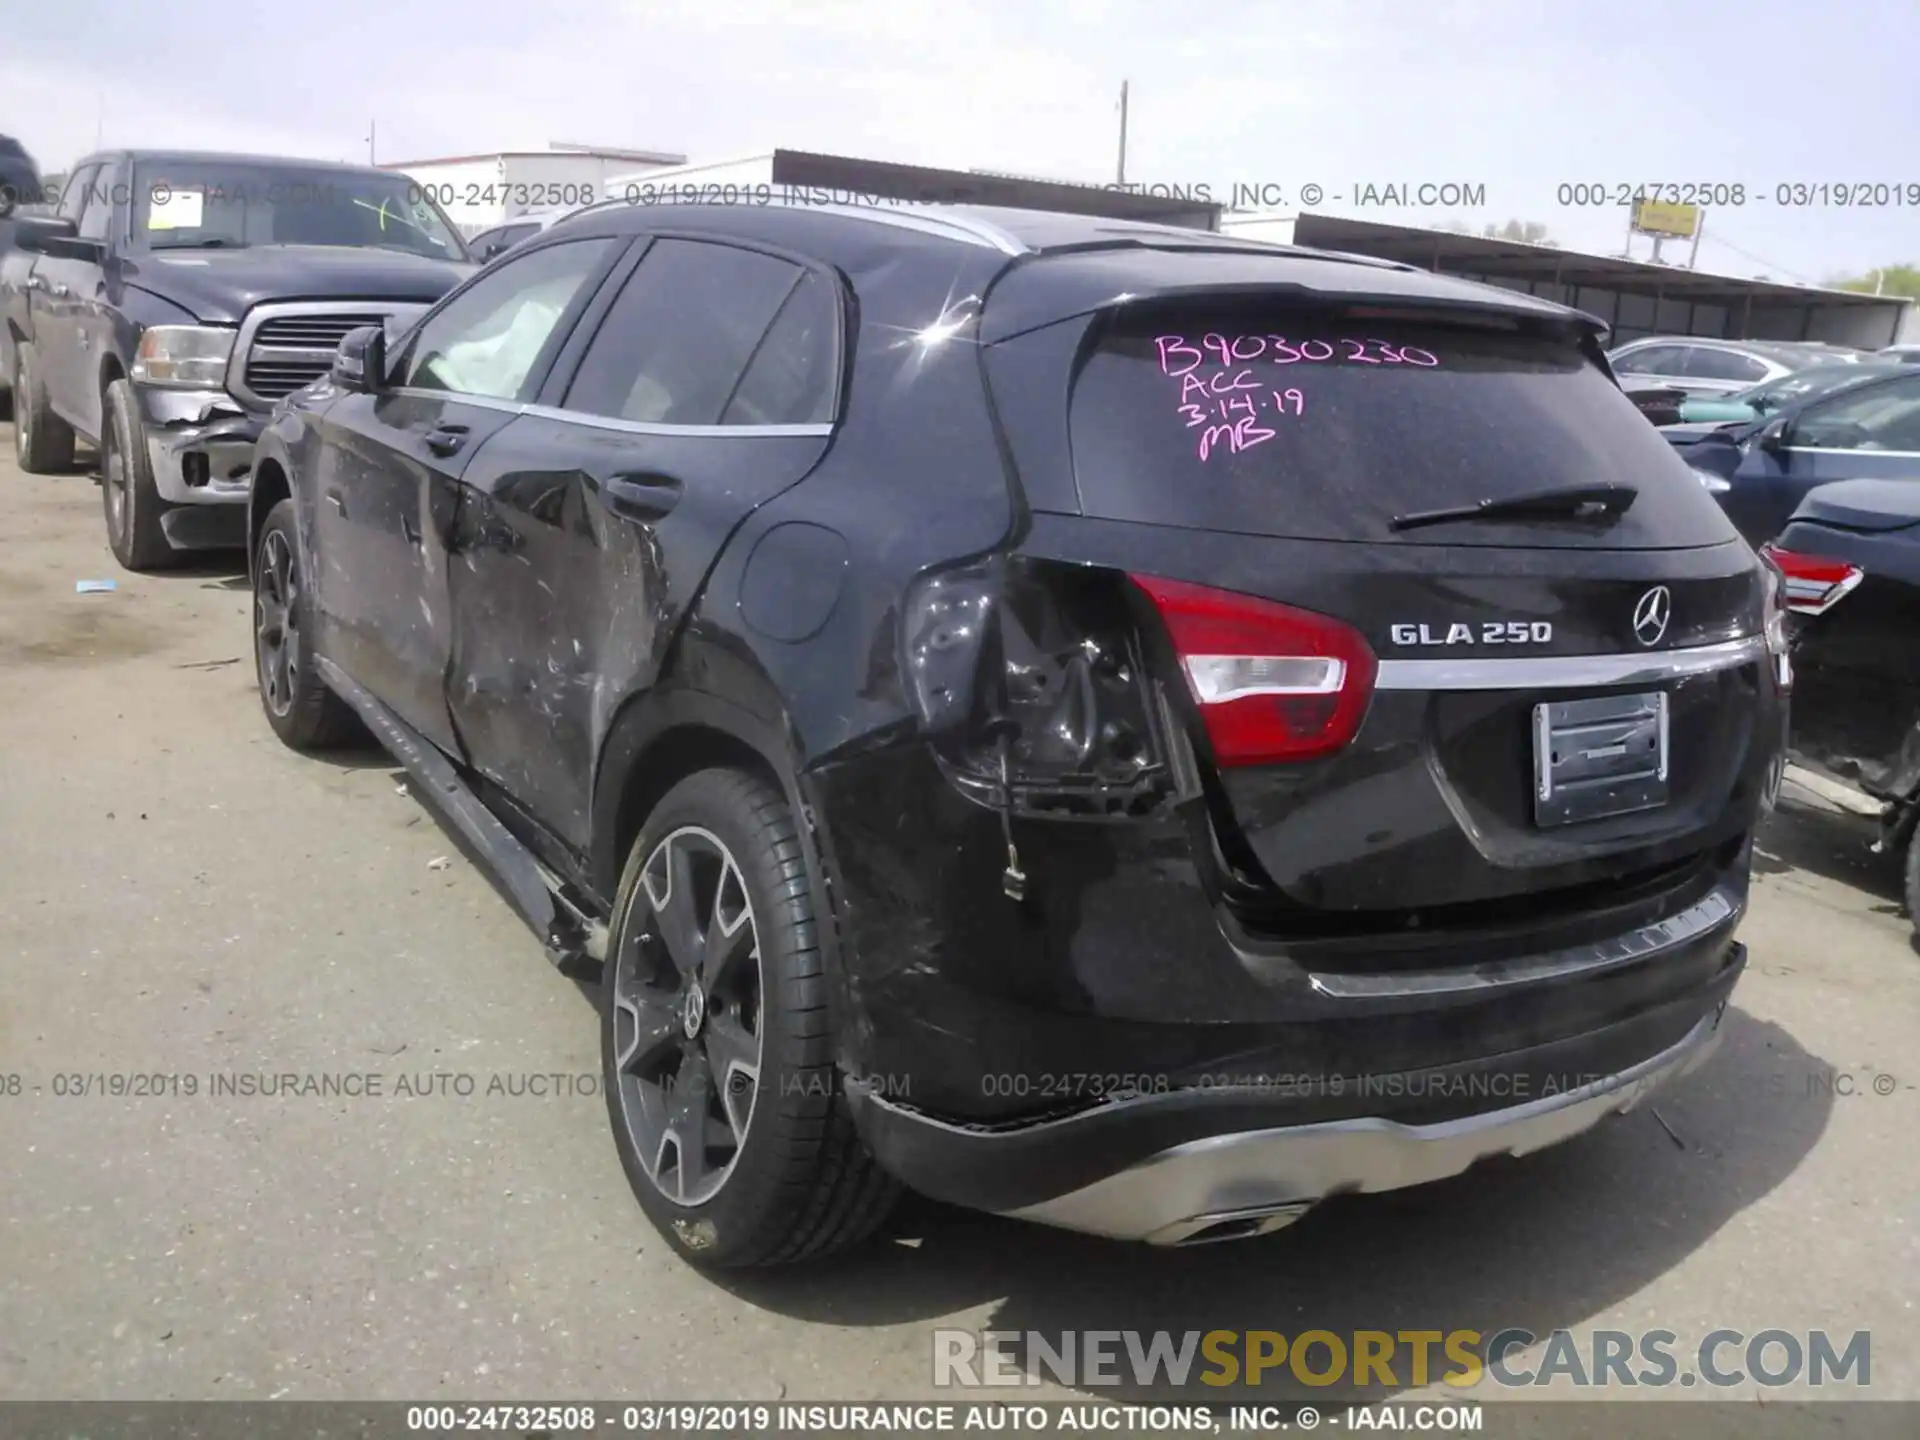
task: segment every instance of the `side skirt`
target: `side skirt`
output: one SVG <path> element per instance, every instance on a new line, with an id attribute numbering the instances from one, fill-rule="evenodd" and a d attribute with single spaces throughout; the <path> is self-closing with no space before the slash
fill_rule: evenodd
<path id="1" fill-rule="evenodd" d="M 542 941 L 550 961 L 560 968 L 597 964 L 604 959 L 607 930 L 603 923 L 585 914 L 564 896 L 564 885 L 484 804 L 443 754 L 326 657 L 315 661 L 325 683 L 353 708 L 385 750 L 399 762 L 413 780 L 413 791 L 468 858 L 477 864 L 503 898 Z"/>

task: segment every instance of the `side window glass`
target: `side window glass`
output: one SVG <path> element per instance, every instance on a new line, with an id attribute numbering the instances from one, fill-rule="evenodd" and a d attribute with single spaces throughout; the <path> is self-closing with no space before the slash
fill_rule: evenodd
<path id="1" fill-rule="evenodd" d="M 680 240 L 657 240 L 621 291 L 587 349 L 562 403 L 566 409 L 638 422 L 674 425 L 718 424 L 775 320 L 807 272 L 787 261 L 723 244 Z"/>
<path id="2" fill-rule="evenodd" d="M 56 212 L 59 218 L 75 221 L 80 220 L 87 201 L 94 191 L 97 180 L 101 173 L 101 166 L 93 165 L 77 170 L 69 180 L 61 196 Z"/>
<path id="3" fill-rule="evenodd" d="M 1854 392 L 1808 407 L 1795 423 L 1789 441 L 1795 447 L 1851 450 L 1920 451 L 1920 375 L 1873 387 L 1864 393 Z"/>
<path id="4" fill-rule="evenodd" d="M 108 239 L 117 182 L 123 173 L 112 167 L 103 166 L 94 173 L 94 181 L 88 187 L 78 225 L 78 234 L 81 238 L 104 241 Z"/>
<path id="5" fill-rule="evenodd" d="M 1676 346 L 1650 346 L 1622 359 L 1616 368 L 1621 373 L 1640 375 L 1676 374 L 1676 361 L 1680 352 Z"/>
<path id="6" fill-rule="evenodd" d="M 399 385 L 497 399 L 518 399 L 535 362 L 566 311 L 606 257 L 612 240 L 597 239 L 566 242 L 532 252 L 493 268 L 421 326 L 394 374 Z"/>
<path id="7" fill-rule="evenodd" d="M 788 425 L 831 422 L 837 366 L 838 298 L 831 283 L 815 272 L 807 272 L 781 308 L 753 356 L 720 418 L 723 425 Z"/>
<path id="8" fill-rule="evenodd" d="M 1748 357 L 1703 346 L 1690 347 L 1686 371 L 1687 376 L 1726 381 L 1757 381 L 1766 374 L 1766 366 Z"/>

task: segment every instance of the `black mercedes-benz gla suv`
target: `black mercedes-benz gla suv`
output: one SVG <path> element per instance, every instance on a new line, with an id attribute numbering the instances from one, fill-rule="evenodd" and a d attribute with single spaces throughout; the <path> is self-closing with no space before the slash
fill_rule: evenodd
<path id="1" fill-rule="evenodd" d="M 258 676 L 269 723 L 298 748 L 372 730 L 558 959 L 602 960 L 606 1088 L 616 1144 L 642 1206 L 684 1255 L 714 1266 L 776 1263 L 839 1249 L 880 1224 L 897 1189 L 1102 1235 L 1177 1245 L 1271 1231 L 1329 1195 L 1413 1184 L 1564 1139 L 1623 1109 L 1709 1053 L 1740 970 L 1751 839 L 1777 788 L 1788 677 L 1776 578 L 1610 378 L 1594 319 L 1539 300 L 1379 261 L 1098 218 L 935 207 L 866 210 L 780 205 L 598 207 L 554 227 L 453 292 L 403 336 L 350 335 L 329 378 L 286 401 L 259 446 L 251 514 Z"/>

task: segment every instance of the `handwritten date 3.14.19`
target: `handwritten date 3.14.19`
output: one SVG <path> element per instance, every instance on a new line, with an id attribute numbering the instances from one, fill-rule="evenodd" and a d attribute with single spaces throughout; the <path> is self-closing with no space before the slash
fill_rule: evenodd
<path id="1" fill-rule="evenodd" d="M 1280 431 L 1264 421 L 1283 422 L 1304 415 L 1307 396 L 1300 388 L 1274 389 L 1257 374 L 1269 365 L 1351 365 L 1437 367 L 1440 358 L 1416 346 L 1397 346 L 1374 338 L 1292 339 L 1276 334 L 1241 333 L 1232 336 L 1209 332 L 1196 340 L 1184 335 L 1163 335 L 1154 339 L 1161 373 L 1180 382 L 1178 409 L 1187 429 L 1198 431 L 1198 459 L 1205 461 L 1222 450 L 1234 454 L 1274 438 Z"/>

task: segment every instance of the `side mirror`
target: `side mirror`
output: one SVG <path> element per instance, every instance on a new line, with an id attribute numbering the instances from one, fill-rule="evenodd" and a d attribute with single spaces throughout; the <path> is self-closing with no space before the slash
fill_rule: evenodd
<path id="1" fill-rule="evenodd" d="M 503 240 L 497 239 L 487 243 L 479 252 L 476 258 L 483 265 L 504 252 L 507 246 Z"/>
<path id="2" fill-rule="evenodd" d="M 1768 453 L 1778 455 L 1784 453 L 1788 447 L 1790 423 L 1787 417 L 1781 416 L 1770 421 L 1756 433 L 1751 442 L 1754 447 Z"/>
<path id="3" fill-rule="evenodd" d="M 332 364 L 330 373 L 333 383 L 342 390 L 361 393 L 375 393 L 383 386 L 386 364 L 386 340 L 384 326 L 363 326 L 351 331 L 342 338 Z"/>
<path id="4" fill-rule="evenodd" d="M 78 239 L 77 222 L 67 218 L 39 216 L 19 216 L 15 222 L 15 243 L 20 250 L 56 257 L 98 261 L 104 249 L 98 241 Z"/>

